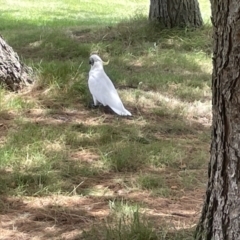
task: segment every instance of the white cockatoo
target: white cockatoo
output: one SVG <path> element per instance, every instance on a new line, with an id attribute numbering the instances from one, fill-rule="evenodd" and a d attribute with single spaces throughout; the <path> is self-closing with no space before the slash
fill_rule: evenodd
<path id="1" fill-rule="evenodd" d="M 105 72 L 103 66 L 104 62 L 102 60 L 97 54 L 92 54 L 94 55 L 91 55 L 89 60 L 89 64 L 91 64 L 91 68 L 89 72 L 88 86 L 89 86 L 90 93 L 92 94 L 93 100 L 95 106 L 99 104 L 100 103 L 104 106 L 109 106 L 113 111 L 119 115 L 126 116 L 131 116 L 132 114 L 127 110 L 125 108 L 112 82 Z"/>

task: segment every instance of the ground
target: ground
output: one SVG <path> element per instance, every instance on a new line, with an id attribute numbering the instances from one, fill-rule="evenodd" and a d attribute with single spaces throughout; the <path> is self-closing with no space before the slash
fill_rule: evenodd
<path id="1" fill-rule="evenodd" d="M 108 172 L 104 171 L 90 177 L 78 176 L 67 195 L 57 194 L 46 196 L 15 196 L 11 197 L 4 194 L 1 198 L 1 239 L 82 239 L 81 234 L 83 230 L 87 231 L 94 224 L 98 224 L 112 214 L 112 210 L 109 204 L 119 201 L 141 206 L 139 211 L 148 219 L 150 219 L 156 229 L 163 225 L 169 224 L 169 231 L 175 229 L 191 228 L 195 226 L 198 220 L 205 193 L 204 183 L 207 178 L 207 163 L 203 169 L 186 170 L 187 167 L 185 162 L 178 162 L 179 166 L 175 169 L 153 168 L 147 166 L 136 172 L 125 173 L 121 173 L 113 171 Z M 120 118 L 113 114 L 90 110 L 87 110 L 79 104 L 75 108 L 81 110 L 60 110 L 46 116 L 43 109 L 29 109 L 20 117 L 28 119 L 27 121 L 37 125 L 46 125 L 50 124 L 58 127 L 70 124 L 76 126 L 97 126 L 101 124 L 111 125 L 117 122 L 123 122 L 128 125 L 137 125 L 144 126 L 148 124 L 152 125 L 156 125 L 161 121 L 166 121 L 166 119 L 148 115 L 134 115 L 133 118 Z M 169 197 L 158 196 L 158 194 L 152 194 L 151 189 L 139 189 L 136 185 L 137 178 L 141 173 L 152 175 L 152 174 L 161 175 L 163 172 L 165 180 L 164 187 L 169 186 L 171 193 L 166 193 Z M 87 149 L 78 149 L 68 154 L 70 155 L 68 161 L 95 165 L 99 160 L 99 155 L 93 153 Z M 17 117 L 13 113 L 9 113 L 1 116 L 1 140 L 7 133 L 13 126 L 17 128 L 13 120 Z M 196 187 L 190 183 L 185 183 L 188 189 L 179 182 L 179 178 L 186 172 L 191 171 L 195 175 L 193 181 L 198 181 L 202 183 L 200 187 L 197 183 Z M 191 140 L 191 142 L 198 141 L 193 134 L 181 134 L 177 141 Z M 199 131 L 206 131 L 206 125 L 194 123 L 192 127 Z M 91 189 L 92 192 L 82 195 L 77 193 L 78 188 L 83 189 Z M 157 138 L 167 138 L 167 135 L 157 131 L 152 133 Z M 188 152 L 195 151 L 195 146 L 188 145 Z M 207 151 L 209 146 L 206 144 L 201 147 Z M 8 171 L 11 175 L 11 169 L 1 172 L 5 175 Z M 14 181 L 10 183 L 11 187 L 15 187 L 16 183 Z M 184 181 L 191 181 L 190 177 Z M 52 146 L 57 148 L 60 146 Z"/>

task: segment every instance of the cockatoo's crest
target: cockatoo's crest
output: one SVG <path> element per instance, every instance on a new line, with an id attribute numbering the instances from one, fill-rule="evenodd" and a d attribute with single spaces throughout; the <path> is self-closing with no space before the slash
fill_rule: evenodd
<path id="1" fill-rule="evenodd" d="M 89 64 L 91 64 L 91 66 L 94 66 L 94 64 L 101 65 L 107 65 L 109 63 L 109 59 L 108 62 L 104 62 L 97 54 L 92 54 L 89 59 Z"/>

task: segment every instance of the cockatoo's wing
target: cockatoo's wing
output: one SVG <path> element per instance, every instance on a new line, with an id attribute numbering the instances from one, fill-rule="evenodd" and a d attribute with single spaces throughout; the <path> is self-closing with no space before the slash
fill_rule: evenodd
<path id="1" fill-rule="evenodd" d="M 106 74 L 103 68 L 99 69 L 96 69 L 90 70 L 89 75 L 88 86 L 89 84 L 89 89 L 94 99 L 101 103 L 105 106 L 109 106 L 113 111 L 119 115 L 122 115 L 127 116 L 127 115 L 131 116 L 131 113 L 127 110 L 125 108 L 112 82 Z"/>

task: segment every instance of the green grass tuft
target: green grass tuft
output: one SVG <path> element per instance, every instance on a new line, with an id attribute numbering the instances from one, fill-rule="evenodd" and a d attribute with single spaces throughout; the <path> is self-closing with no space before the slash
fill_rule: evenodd
<path id="1" fill-rule="evenodd" d="M 90 232 L 84 232 L 82 237 L 85 239 L 92 239 L 97 236 L 100 239 L 115 239 L 119 240 L 124 239 L 130 239 L 143 240 L 147 239 L 151 240 L 155 240 L 159 239 L 157 235 L 153 230 L 151 224 L 144 219 L 140 214 L 138 208 L 131 208 L 127 205 L 121 204 L 120 216 L 117 212 L 119 211 L 119 207 L 115 208 L 115 203 L 111 203 L 111 209 L 114 209 L 111 217 L 106 222 L 99 226 L 93 226 Z M 113 223 L 114 220 L 114 225 Z"/>

